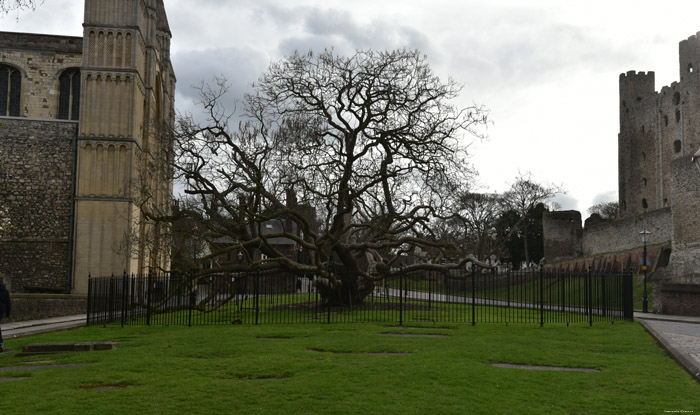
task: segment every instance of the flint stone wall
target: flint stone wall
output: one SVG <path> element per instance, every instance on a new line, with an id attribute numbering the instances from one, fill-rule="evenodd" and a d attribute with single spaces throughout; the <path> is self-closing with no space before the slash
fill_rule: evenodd
<path id="1" fill-rule="evenodd" d="M 69 246 L 72 185 L 73 143 L 77 128 L 77 122 L 15 118 L 1 118 L 0 123 L 0 161 L 2 168 L 0 179 L 0 204 L 9 210 L 10 228 L 0 233 L 0 272 L 12 292 L 25 292 L 39 287 L 57 290 L 66 290 L 70 273 Z"/>
<path id="2" fill-rule="evenodd" d="M 3 319 L 4 322 L 33 320 L 73 315 L 84 314 L 87 312 L 87 296 L 74 295 L 46 294 L 11 294 L 12 304 L 12 310 L 11 317 Z"/>

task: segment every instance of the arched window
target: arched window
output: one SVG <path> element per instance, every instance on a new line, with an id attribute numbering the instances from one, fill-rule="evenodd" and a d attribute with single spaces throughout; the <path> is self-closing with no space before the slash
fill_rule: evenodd
<path id="1" fill-rule="evenodd" d="M 21 75 L 20 71 L 13 67 L 0 64 L 0 116 L 20 116 L 21 79 Z"/>
<path id="2" fill-rule="evenodd" d="M 80 72 L 76 67 L 63 71 L 59 77 L 59 107 L 58 118 L 68 120 L 79 120 L 80 94 Z"/>

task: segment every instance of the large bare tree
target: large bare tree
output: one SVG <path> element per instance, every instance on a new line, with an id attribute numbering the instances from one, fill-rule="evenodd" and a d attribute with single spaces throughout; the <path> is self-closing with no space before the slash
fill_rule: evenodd
<path id="1" fill-rule="evenodd" d="M 432 73 L 425 56 L 409 49 L 388 52 L 360 51 L 346 58 L 328 50 L 320 54 L 296 52 L 271 66 L 254 85 L 254 93 L 245 96 L 246 121 L 235 126 L 219 100 L 226 91 L 225 81 L 201 88 L 202 102 L 209 120 L 200 126 L 191 116 L 180 117 L 176 126 L 177 171 L 187 181 L 186 193 L 199 198 L 202 209 L 199 219 L 212 241 L 229 240 L 211 255 L 243 252 L 248 267 L 285 267 L 326 274 L 328 287 L 351 286 L 358 302 L 371 290 L 373 280 L 394 275 L 398 266 L 411 254 L 430 252 L 434 262 L 407 264 L 406 269 L 450 270 L 478 260 L 472 255 L 446 258 L 451 248 L 434 233 L 435 220 L 454 216 L 459 208 L 458 191 L 473 180 L 474 173 L 468 162 L 466 148 L 473 138 L 481 136 L 479 128 L 487 122 L 487 112 L 479 106 L 458 107 L 452 102 L 463 88 L 452 80 L 444 82 Z M 304 254 L 303 261 L 278 249 L 273 241 L 281 238 L 291 240 Z M 276 233 L 263 232 L 263 225 L 273 220 L 293 223 Z M 338 264 L 345 272 L 327 273 L 329 263 Z M 239 263 L 220 268 L 241 269 Z"/>

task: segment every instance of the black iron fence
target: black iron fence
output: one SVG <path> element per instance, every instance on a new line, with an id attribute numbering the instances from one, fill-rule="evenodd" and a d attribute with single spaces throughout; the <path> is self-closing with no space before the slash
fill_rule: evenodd
<path id="1" fill-rule="evenodd" d="M 221 274 L 195 277 L 148 274 L 89 278 L 88 325 L 119 322 L 123 325 L 178 325 L 365 322 L 371 321 L 403 324 L 407 322 L 496 323 L 562 323 L 633 320 L 632 272 L 624 272 L 548 270 L 544 269 L 497 273 L 492 270 L 484 269 L 468 273 L 402 272 L 396 278 L 376 280 L 365 285 L 361 296 L 357 284 L 345 284 L 330 295 L 324 284 L 327 280 L 315 275 L 278 271 Z"/>

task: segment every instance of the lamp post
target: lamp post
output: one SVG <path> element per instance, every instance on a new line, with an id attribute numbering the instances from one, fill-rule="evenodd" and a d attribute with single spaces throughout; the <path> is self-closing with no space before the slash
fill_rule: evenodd
<path id="1" fill-rule="evenodd" d="M 648 307 L 647 284 L 647 246 L 648 236 L 651 232 L 644 229 L 640 234 L 643 244 L 643 256 L 642 269 L 644 276 L 643 306 L 643 312 L 648 314 Z"/>

